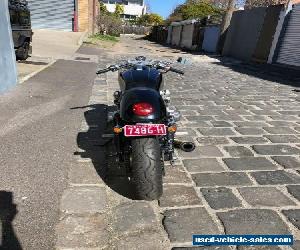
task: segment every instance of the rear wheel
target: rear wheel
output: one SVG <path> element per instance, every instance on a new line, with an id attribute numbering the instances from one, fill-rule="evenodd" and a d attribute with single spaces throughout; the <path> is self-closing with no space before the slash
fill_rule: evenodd
<path id="1" fill-rule="evenodd" d="M 24 42 L 24 43 L 17 51 L 16 56 L 18 60 L 26 60 L 29 56 L 30 45 L 29 42 Z"/>
<path id="2" fill-rule="evenodd" d="M 161 159 L 160 144 L 156 138 L 138 138 L 132 140 L 132 160 L 131 158 L 132 178 L 134 185 L 135 183 L 137 194 L 139 199 L 146 200 L 158 200 L 161 196 L 163 191 L 162 176 L 163 171 L 162 166 Z"/>

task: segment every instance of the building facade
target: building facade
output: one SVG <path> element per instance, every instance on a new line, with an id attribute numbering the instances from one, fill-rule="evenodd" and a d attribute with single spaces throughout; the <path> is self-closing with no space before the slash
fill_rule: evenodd
<path id="1" fill-rule="evenodd" d="M 118 4 L 123 5 L 124 7 L 124 13 L 120 16 L 124 19 L 129 20 L 133 20 L 147 13 L 147 8 L 144 0 L 101 0 L 105 5 L 108 11 L 112 13 L 115 12 L 116 6 Z"/>
<path id="2" fill-rule="evenodd" d="M 98 13 L 99 8 L 99 4 L 98 0 L 34 0 L 27 0 L 31 14 L 32 25 L 33 29 L 49 29 L 71 31 L 87 31 L 92 33 L 94 29 L 94 25 L 95 19 Z"/>

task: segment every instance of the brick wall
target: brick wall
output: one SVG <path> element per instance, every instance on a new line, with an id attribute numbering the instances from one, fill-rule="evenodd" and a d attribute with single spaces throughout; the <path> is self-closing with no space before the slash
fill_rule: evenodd
<path id="1" fill-rule="evenodd" d="M 78 0 L 78 28 L 80 32 L 88 31 L 89 33 L 93 33 L 95 24 L 95 19 L 98 14 L 99 6 L 98 0 Z"/>
<path id="2" fill-rule="evenodd" d="M 89 27 L 88 25 L 89 21 L 89 1 L 87 0 L 78 0 L 78 30 L 81 32 L 88 31 Z"/>

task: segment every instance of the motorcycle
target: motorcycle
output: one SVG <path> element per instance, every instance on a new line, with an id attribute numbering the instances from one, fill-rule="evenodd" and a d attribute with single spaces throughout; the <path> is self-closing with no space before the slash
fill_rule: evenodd
<path id="1" fill-rule="evenodd" d="M 170 90 L 164 90 L 164 80 L 163 75 L 168 72 L 174 72 L 183 75 L 183 71 L 171 67 L 171 63 L 160 61 L 148 60 L 141 55 L 133 60 L 128 60 L 98 71 L 97 74 L 119 71 L 119 79 L 120 90 L 114 93 L 114 102 L 118 110 L 109 114 L 109 120 L 113 125 L 113 138 L 117 153 L 118 162 L 125 167 L 128 172 L 130 177 L 136 188 L 136 192 L 139 199 L 146 200 L 156 200 L 160 198 L 163 192 L 164 161 L 170 161 L 172 165 L 175 159 L 174 152 L 174 148 L 177 147 L 187 152 L 191 152 L 195 149 L 195 145 L 191 142 L 181 142 L 175 139 L 175 134 L 177 130 L 177 123 L 180 119 L 180 114 L 175 107 L 170 107 Z"/>

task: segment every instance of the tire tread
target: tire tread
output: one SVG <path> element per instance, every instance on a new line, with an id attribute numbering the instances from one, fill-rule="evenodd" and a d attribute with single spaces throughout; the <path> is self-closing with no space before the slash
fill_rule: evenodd
<path id="1" fill-rule="evenodd" d="M 155 138 L 138 138 L 132 140 L 132 177 L 136 187 L 137 191 L 138 198 L 145 200 L 156 200 L 160 198 L 162 194 L 163 190 L 162 179 L 162 171 L 160 149 L 159 141 Z"/>

